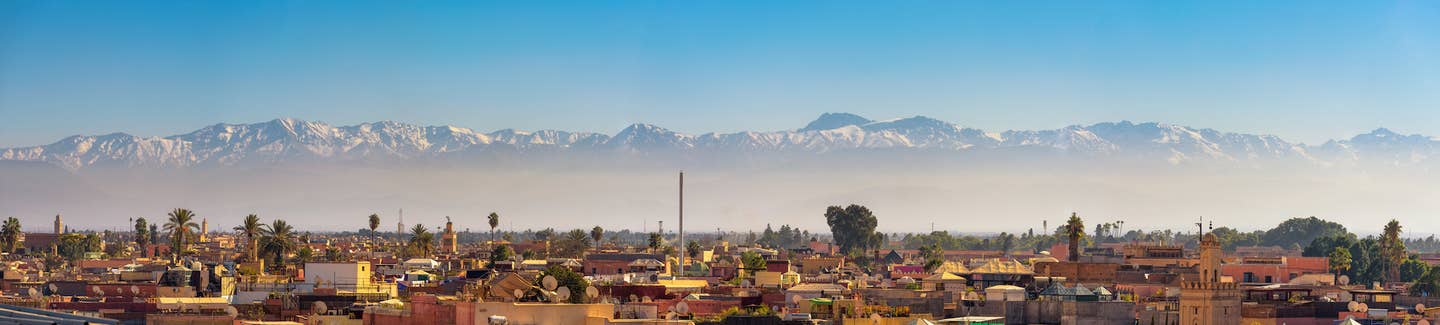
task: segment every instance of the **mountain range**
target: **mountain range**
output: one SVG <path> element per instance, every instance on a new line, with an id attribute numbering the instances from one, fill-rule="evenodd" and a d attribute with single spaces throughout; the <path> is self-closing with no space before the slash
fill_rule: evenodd
<path id="1" fill-rule="evenodd" d="M 44 162 L 74 171 L 99 166 L 178 168 L 206 166 L 234 166 L 305 161 L 423 160 L 444 157 L 460 157 L 475 153 L 578 152 L 639 155 L 717 153 L 784 153 L 821 154 L 838 152 L 907 151 L 976 156 L 1012 151 L 1056 153 L 1074 157 L 1119 158 L 1174 165 L 1212 163 L 1244 165 L 1272 161 L 1293 161 L 1321 166 L 1370 165 L 1393 166 L 1435 166 L 1440 152 L 1440 138 L 1420 135 L 1404 135 L 1382 128 L 1347 139 L 1333 140 L 1317 145 L 1292 142 L 1270 135 L 1236 133 L 1161 123 L 1110 122 L 1045 130 L 1014 130 L 991 132 L 922 116 L 878 121 L 847 113 L 826 113 L 803 127 L 791 130 L 688 134 L 648 124 L 633 124 L 613 135 L 553 130 L 527 131 L 507 129 L 484 133 L 457 126 L 423 126 L 390 121 L 344 126 L 287 118 L 252 124 L 215 124 L 184 134 L 162 137 L 142 137 L 121 133 L 90 136 L 70 136 L 48 145 L 0 149 L 0 161 Z"/>

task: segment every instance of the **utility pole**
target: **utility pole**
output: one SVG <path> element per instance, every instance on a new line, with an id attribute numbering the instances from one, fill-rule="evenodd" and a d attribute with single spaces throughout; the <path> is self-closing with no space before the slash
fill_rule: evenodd
<path id="1" fill-rule="evenodd" d="M 682 170 L 679 174 L 679 224 L 678 228 L 679 232 L 678 241 L 680 255 L 679 258 L 679 274 L 684 275 L 686 251 L 686 243 L 684 239 L 684 216 L 683 218 L 684 174 Z"/>

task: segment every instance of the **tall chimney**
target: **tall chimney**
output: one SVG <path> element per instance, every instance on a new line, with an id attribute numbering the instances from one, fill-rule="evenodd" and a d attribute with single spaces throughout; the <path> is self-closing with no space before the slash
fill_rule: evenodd
<path id="1" fill-rule="evenodd" d="M 679 236 L 680 254 L 679 259 L 680 263 L 679 270 L 679 274 L 683 276 L 685 268 L 686 244 L 684 237 L 683 197 L 684 175 L 683 170 L 679 174 Z"/>

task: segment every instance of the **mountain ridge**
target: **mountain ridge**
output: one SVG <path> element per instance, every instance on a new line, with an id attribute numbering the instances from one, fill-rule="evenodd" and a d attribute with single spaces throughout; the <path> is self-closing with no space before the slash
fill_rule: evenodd
<path id="1" fill-rule="evenodd" d="M 921 150 L 981 155 L 987 152 L 1014 149 L 1051 151 L 1083 156 L 1151 160 L 1172 164 L 1207 162 L 1243 164 L 1272 160 L 1292 160 L 1325 166 L 1370 163 L 1394 166 L 1431 165 L 1440 151 L 1440 138 L 1415 134 L 1404 135 L 1385 128 L 1316 145 L 1287 141 L 1274 135 L 1227 132 L 1165 123 L 1120 121 L 1068 126 L 1056 129 L 988 131 L 921 116 L 876 121 L 850 113 L 826 113 L 801 128 L 776 131 L 688 134 L 645 123 L 634 123 L 613 134 L 548 130 L 525 131 L 508 128 L 485 133 L 453 125 L 425 126 L 387 120 L 334 127 L 323 122 L 286 118 L 247 124 L 216 123 L 182 134 L 160 137 L 141 137 L 124 133 L 70 136 L 46 145 L 0 149 L 0 161 L 46 162 L 71 170 L 102 166 L 181 168 L 197 166 L 226 166 L 279 163 L 294 160 L 360 160 L 380 158 L 410 160 L 501 148 L 517 151 L 590 151 L 621 154 L 720 152 L 793 152 L 818 154 L 840 151 L 871 150 Z"/>

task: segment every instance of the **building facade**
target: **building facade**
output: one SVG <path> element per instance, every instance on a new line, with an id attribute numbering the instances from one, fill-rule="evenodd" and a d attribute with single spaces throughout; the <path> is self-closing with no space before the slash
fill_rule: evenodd
<path id="1" fill-rule="evenodd" d="M 1199 279 L 1182 281 L 1180 297 L 1180 325 L 1240 324 L 1242 308 L 1241 306 L 1242 294 L 1235 282 L 1221 282 L 1221 262 L 1222 252 L 1216 236 L 1211 233 L 1203 235 L 1200 244 L 1200 252 L 1199 263 L 1196 268 Z"/>

